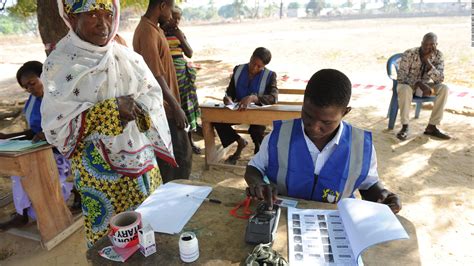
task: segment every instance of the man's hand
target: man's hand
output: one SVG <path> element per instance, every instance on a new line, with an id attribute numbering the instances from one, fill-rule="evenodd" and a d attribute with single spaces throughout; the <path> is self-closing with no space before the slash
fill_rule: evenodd
<path id="1" fill-rule="evenodd" d="M 434 93 L 431 87 L 430 87 L 426 84 L 421 81 L 417 81 L 415 84 L 415 90 L 418 86 L 423 92 L 422 96 L 425 97 L 430 96 Z"/>
<path id="2" fill-rule="evenodd" d="M 273 209 L 273 202 L 276 201 L 277 194 L 277 190 L 275 186 L 272 184 L 267 184 L 262 182 L 262 183 L 253 184 L 249 185 L 250 186 L 246 188 L 246 192 L 247 196 L 251 197 L 252 199 L 265 200 L 270 211 L 271 210 Z"/>
<path id="3" fill-rule="evenodd" d="M 174 114 L 173 116 L 176 122 L 176 124 L 177 128 L 182 129 L 183 129 L 187 127 L 188 123 L 186 116 L 184 112 L 181 108 L 176 108 L 173 110 Z"/>
<path id="4" fill-rule="evenodd" d="M 225 105 L 229 105 L 233 104 L 233 103 L 232 99 L 228 96 L 224 96 L 223 101 Z"/>
<path id="5" fill-rule="evenodd" d="M 46 140 L 44 133 L 45 132 L 40 132 L 36 134 L 35 135 L 32 140 L 32 143 L 36 143 L 37 142 Z"/>
<path id="6" fill-rule="evenodd" d="M 249 96 L 244 97 L 239 103 L 238 111 L 245 111 L 251 103 L 255 103 L 258 99 L 257 96 L 253 95 L 249 95 Z"/>
<path id="7" fill-rule="evenodd" d="M 398 195 L 395 194 L 384 188 L 380 182 L 377 182 L 368 189 L 366 190 L 359 190 L 362 197 L 362 199 L 374 202 L 382 203 L 388 205 L 395 214 L 399 212 L 402 208 L 401 201 Z"/>
<path id="8" fill-rule="evenodd" d="M 385 204 L 389 206 L 393 213 L 398 213 L 401 209 L 402 208 L 401 201 L 398 195 L 395 194 L 386 190 L 381 195 L 377 202 Z"/>
<path id="9" fill-rule="evenodd" d="M 251 197 L 254 199 L 265 200 L 270 210 L 273 209 L 273 203 L 276 199 L 277 195 L 277 190 L 275 184 L 266 184 L 263 180 L 262 175 L 258 169 L 252 166 L 248 165 L 245 173 L 244 177 L 248 185 L 248 188 L 246 188 L 246 192 L 247 196 Z"/>
<path id="10" fill-rule="evenodd" d="M 135 120 L 138 114 L 142 113 L 142 109 L 138 106 L 134 99 L 132 95 L 125 95 L 127 96 L 123 96 L 117 97 L 117 102 L 119 113 L 120 120 L 126 123 L 131 122 L 129 121 Z"/>
<path id="11" fill-rule="evenodd" d="M 430 69 L 434 67 L 431 61 L 430 62 L 430 58 L 432 54 L 432 52 L 427 54 L 426 54 L 422 56 L 421 55 L 421 60 L 423 64 L 425 64 L 427 68 L 426 67 L 426 71 L 432 70 Z"/>

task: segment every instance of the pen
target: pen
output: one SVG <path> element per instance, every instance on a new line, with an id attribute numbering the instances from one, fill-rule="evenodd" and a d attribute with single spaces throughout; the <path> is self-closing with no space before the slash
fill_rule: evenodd
<path id="1" fill-rule="evenodd" d="M 26 135 L 19 135 L 17 136 L 13 136 L 15 137 L 8 138 L 8 140 L 12 140 L 20 138 L 26 137 Z"/>
<path id="2" fill-rule="evenodd" d="M 213 203 L 221 204 L 222 202 L 220 200 L 207 198 L 194 196 L 192 195 L 187 194 L 186 197 L 193 197 L 191 198 L 207 201 Z"/>

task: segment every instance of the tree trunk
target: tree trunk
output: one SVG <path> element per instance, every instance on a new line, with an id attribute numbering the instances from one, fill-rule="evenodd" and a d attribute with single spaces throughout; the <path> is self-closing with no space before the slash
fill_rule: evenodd
<path id="1" fill-rule="evenodd" d="M 40 35 L 45 46 L 45 51 L 47 55 L 53 50 L 57 42 L 67 34 L 68 29 L 59 14 L 56 0 L 37 0 L 37 12 L 38 24 Z"/>

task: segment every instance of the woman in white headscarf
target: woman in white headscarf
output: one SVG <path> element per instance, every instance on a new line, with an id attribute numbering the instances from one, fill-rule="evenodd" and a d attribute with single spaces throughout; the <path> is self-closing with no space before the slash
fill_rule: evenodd
<path id="1" fill-rule="evenodd" d="M 163 106 L 163 92 L 141 56 L 124 46 L 118 44 L 113 39 L 117 32 L 119 17 L 119 0 L 65 0 L 65 4 L 59 0 L 59 8 L 61 15 L 71 30 L 57 45 L 56 49 L 50 54 L 45 63 L 42 78 L 45 90 L 43 101 L 41 108 L 43 129 L 48 142 L 56 146 L 59 151 L 70 158 L 76 186 L 81 194 L 87 241 L 89 247 L 108 232 L 109 220 L 114 214 L 136 208 L 161 182 L 155 155 L 171 164 L 175 164 L 169 130 Z"/>

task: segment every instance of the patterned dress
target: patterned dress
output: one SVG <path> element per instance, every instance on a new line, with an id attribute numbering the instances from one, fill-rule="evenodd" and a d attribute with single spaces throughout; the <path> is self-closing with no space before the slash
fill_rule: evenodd
<path id="1" fill-rule="evenodd" d="M 107 234 L 111 217 L 117 213 L 129 210 L 133 210 L 145 200 L 162 182 L 158 166 L 136 178 L 129 177 L 116 173 L 102 157 L 97 149 L 88 137 L 96 133 L 108 136 L 116 136 L 122 133 L 123 128 L 119 118 L 119 113 L 115 98 L 97 103 L 86 112 L 83 135 L 71 158 L 71 162 L 74 175 L 74 182 L 82 197 L 82 208 L 84 216 L 87 245 L 91 247 L 95 242 Z M 143 117 L 138 123 L 140 127 L 150 127 L 149 117 Z"/>
<path id="2" fill-rule="evenodd" d="M 188 65 L 186 60 L 183 56 L 183 53 L 179 39 L 175 36 L 167 35 L 167 39 L 175 68 L 177 77 L 181 101 L 182 108 L 185 113 L 192 130 L 196 130 L 197 126 L 197 120 L 200 116 L 199 104 L 195 85 L 196 75 L 196 70 Z"/>

